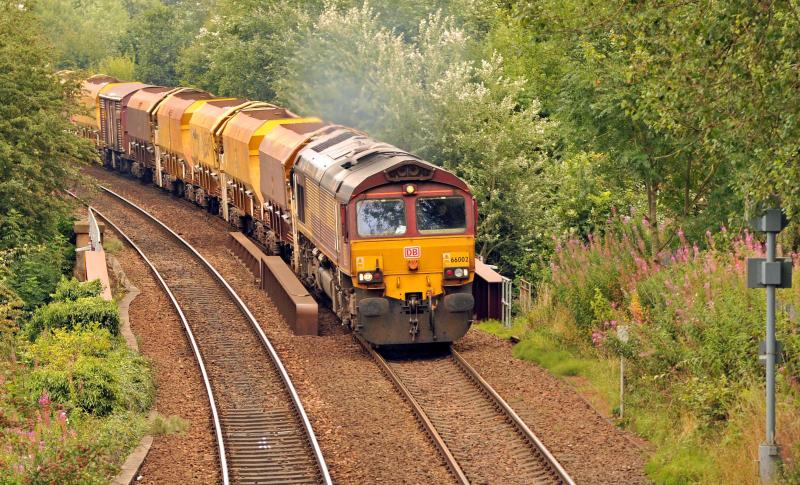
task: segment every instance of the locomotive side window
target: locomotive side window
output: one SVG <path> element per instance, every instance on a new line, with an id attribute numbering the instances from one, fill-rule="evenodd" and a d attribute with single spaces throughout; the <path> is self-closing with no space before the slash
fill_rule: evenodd
<path id="1" fill-rule="evenodd" d="M 300 222 L 305 222 L 305 190 L 303 185 L 296 184 L 296 188 L 297 208 L 297 216 Z"/>
<path id="2" fill-rule="evenodd" d="M 403 199 L 376 199 L 374 200 L 364 200 L 357 203 L 357 226 L 359 235 L 363 237 L 374 236 L 382 236 L 401 235 L 406 233 L 406 224 L 405 205 Z"/>
<path id="3" fill-rule="evenodd" d="M 420 197 L 416 202 L 417 229 L 421 234 L 436 233 L 458 233 L 463 232 L 466 228 L 466 214 L 465 201 L 463 197 L 447 197 L 425 198 Z"/>

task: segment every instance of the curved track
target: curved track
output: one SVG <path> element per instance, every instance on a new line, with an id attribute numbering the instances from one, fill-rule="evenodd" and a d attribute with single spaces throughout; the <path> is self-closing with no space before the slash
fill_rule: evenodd
<path id="1" fill-rule="evenodd" d="M 218 447 L 223 483 L 266 484 L 331 483 L 330 475 L 310 423 L 294 387 L 276 352 L 248 308 L 222 276 L 187 242 L 157 219 L 130 201 L 101 186 L 102 191 L 97 200 L 102 202 L 104 213 L 94 210 L 103 219 L 142 256 L 168 294 L 182 321 L 199 364 L 211 406 Z"/>
<path id="2" fill-rule="evenodd" d="M 453 348 L 440 346 L 411 351 L 389 349 L 378 352 L 360 337 L 356 338 L 412 407 L 420 422 L 439 450 L 458 482 L 463 484 L 479 483 L 562 484 L 574 485 L 574 481 L 540 441 L 508 405 L 470 365 Z"/>

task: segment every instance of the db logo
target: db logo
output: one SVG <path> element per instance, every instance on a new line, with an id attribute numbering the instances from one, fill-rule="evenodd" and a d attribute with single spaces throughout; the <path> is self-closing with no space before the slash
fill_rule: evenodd
<path id="1" fill-rule="evenodd" d="M 417 259 L 421 257 L 421 247 L 417 246 L 409 246 L 403 248 L 404 254 L 404 259 Z"/>

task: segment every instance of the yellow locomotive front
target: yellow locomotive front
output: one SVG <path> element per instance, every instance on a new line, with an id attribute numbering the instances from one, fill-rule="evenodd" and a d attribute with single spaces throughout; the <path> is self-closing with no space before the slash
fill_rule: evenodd
<path id="1" fill-rule="evenodd" d="M 337 315 L 373 344 L 381 345 L 455 341 L 469 330 L 473 315 L 474 237 L 477 216 L 475 202 L 466 184 L 450 172 L 422 161 L 390 145 L 381 144 L 350 130 L 334 130 L 302 152 L 294 168 L 293 187 L 297 233 L 294 253 L 297 271 L 307 285 L 328 296 Z"/>
<path id="2" fill-rule="evenodd" d="M 362 193 L 350 205 L 348 213 L 354 215 L 350 221 L 352 282 L 357 298 L 359 331 L 371 342 L 393 343 L 451 341 L 460 338 L 468 329 L 473 306 L 471 286 L 474 276 L 474 215 L 472 198 L 466 191 L 437 182 L 399 182 Z"/>

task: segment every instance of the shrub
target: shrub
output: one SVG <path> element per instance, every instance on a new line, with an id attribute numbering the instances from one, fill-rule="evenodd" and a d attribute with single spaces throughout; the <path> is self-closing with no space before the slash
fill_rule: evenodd
<path id="1" fill-rule="evenodd" d="M 88 282 L 82 282 L 74 278 L 69 279 L 62 277 L 57 286 L 54 293 L 50 295 L 53 301 L 74 301 L 80 298 L 93 297 L 99 296 L 102 292 L 102 285 L 99 279 Z"/>
<path id="2" fill-rule="evenodd" d="M 75 250 L 63 239 L 59 239 L 47 244 L 17 248 L 9 257 L 6 284 L 13 289 L 25 303 L 25 309 L 30 311 L 46 302 L 58 284 L 62 277 L 70 268 L 70 252 Z"/>
<path id="3" fill-rule="evenodd" d="M 142 416 L 125 413 L 120 413 L 101 419 L 85 415 L 78 411 L 64 410 L 53 403 L 49 394 L 43 393 L 38 399 L 38 405 L 31 417 L 14 422 L 14 426 L 0 428 L 0 440 L 3 444 L 0 450 L 0 484 L 63 483 L 104 484 L 118 469 L 118 465 L 146 431 L 146 421 Z"/>
<path id="4" fill-rule="evenodd" d="M 118 309 L 114 302 L 104 300 L 98 297 L 80 297 L 73 301 L 55 301 L 36 310 L 28 326 L 28 335 L 31 340 L 35 339 L 43 330 L 61 328 L 70 330 L 88 323 L 98 323 L 101 327 L 107 329 L 111 334 L 118 335 L 120 325 L 120 317 Z"/>
<path id="5" fill-rule="evenodd" d="M 29 402 L 47 391 L 53 400 L 71 409 L 76 407 L 95 416 L 104 416 L 116 411 L 145 411 L 152 402 L 154 390 L 149 367 L 145 360 L 135 354 L 105 329 L 94 324 L 71 331 L 60 329 L 41 335 L 27 350 L 26 359 L 33 367 L 23 389 Z"/>

